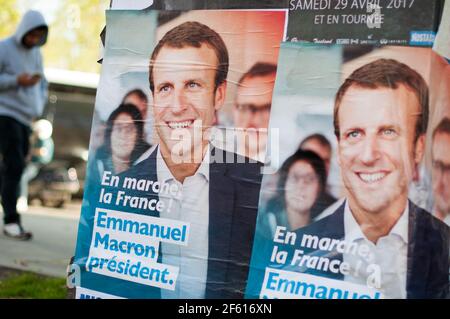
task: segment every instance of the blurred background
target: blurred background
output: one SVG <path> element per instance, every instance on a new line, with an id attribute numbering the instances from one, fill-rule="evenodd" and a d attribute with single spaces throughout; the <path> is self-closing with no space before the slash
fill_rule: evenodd
<path id="1" fill-rule="evenodd" d="M 0 40 L 13 34 L 23 14 L 30 9 L 38 10 L 43 14 L 49 26 L 49 35 L 47 43 L 42 49 L 45 68 L 45 75 L 49 83 L 49 97 L 43 116 L 53 124 L 54 155 L 53 160 L 48 166 L 53 169 L 41 178 L 63 181 L 68 178 L 78 178 L 79 186 L 76 192 L 71 188 L 73 198 L 82 199 L 85 170 L 88 153 L 89 139 L 96 92 L 101 64 L 97 63 L 100 56 L 100 34 L 105 24 L 105 9 L 109 7 L 109 0 L 16 0 L 0 0 Z M 53 206 L 64 206 L 65 202 L 48 200 L 44 203 Z M 62 168 L 68 171 L 72 167 L 71 174 L 65 174 L 57 170 Z M 30 194 L 39 198 L 41 194 Z"/>

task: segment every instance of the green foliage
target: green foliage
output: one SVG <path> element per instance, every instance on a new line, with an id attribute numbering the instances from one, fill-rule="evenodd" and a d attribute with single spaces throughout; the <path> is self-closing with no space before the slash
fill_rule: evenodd
<path id="1" fill-rule="evenodd" d="M 100 39 L 100 34 L 105 24 L 105 11 L 109 6 L 110 0 L 63 0 L 58 2 L 57 8 L 51 8 L 54 12 L 54 19 L 50 21 L 48 41 L 43 48 L 43 52 L 45 67 L 88 72 L 99 72 L 100 66 L 97 62 L 99 57 Z M 13 0 L 0 0 L 0 39 L 7 37 L 14 33 L 19 22 L 22 16 L 17 1 Z M 33 1 L 22 2 L 22 10 L 33 9 Z"/>
<path id="2" fill-rule="evenodd" d="M 46 277 L 31 273 L 26 272 L 13 275 L 5 279 L 0 281 L 0 298 L 27 298 L 50 299 L 66 299 L 67 289 L 65 285 L 65 279 L 61 278 L 56 278 Z"/>
<path id="3" fill-rule="evenodd" d="M 47 44 L 43 49 L 46 66 L 56 68 L 88 72 L 99 72 L 100 66 L 96 61 L 99 59 L 100 37 L 100 33 L 105 25 L 105 10 L 109 4 L 109 0 L 65 0 L 61 5 L 56 12 L 55 19 L 51 25 Z"/>
<path id="4" fill-rule="evenodd" d="M 0 40 L 10 35 L 14 32 L 17 25 L 20 20 L 20 15 L 17 9 L 16 2 L 12 0 L 0 0 Z"/>

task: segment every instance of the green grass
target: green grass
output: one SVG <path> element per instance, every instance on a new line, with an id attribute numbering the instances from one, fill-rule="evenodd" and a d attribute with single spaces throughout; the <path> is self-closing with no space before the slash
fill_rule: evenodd
<path id="1" fill-rule="evenodd" d="M 65 285 L 65 279 L 61 278 L 54 278 L 41 276 L 33 273 L 25 272 L 24 273 L 16 274 L 10 276 L 5 279 L 0 280 L 0 298 L 27 298 L 50 299 L 65 299 L 67 294 L 67 289 Z"/>

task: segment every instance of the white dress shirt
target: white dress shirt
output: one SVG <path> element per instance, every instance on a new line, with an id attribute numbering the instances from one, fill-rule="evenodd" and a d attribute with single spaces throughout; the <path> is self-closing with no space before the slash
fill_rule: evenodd
<path id="1" fill-rule="evenodd" d="M 443 221 L 445 223 L 449 226 L 450 226 L 450 214 L 446 215 L 446 216 Z"/>
<path id="2" fill-rule="evenodd" d="M 374 288 L 381 292 L 385 298 L 391 298 L 402 299 L 406 298 L 407 253 L 408 251 L 408 234 L 409 202 L 395 225 L 387 236 L 379 238 L 376 244 L 368 240 L 357 223 L 351 211 L 347 200 L 345 204 L 344 216 L 345 238 L 347 243 L 355 242 L 359 245 L 367 245 L 369 248 L 369 252 L 366 258 L 348 253 L 344 255 L 344 262 L 350 263 L 350 274 L 345 276 L 344 280 L 350 282 Z M 373 270 L 379 271 L 380 276 L 373 276 Z M 377 265 L 370 270 L 367 267 L 371 264 Z"/>
<path id="3" fill-rule="evenodd" d="M 165 243 L 161 243 L 162 257 L 162 263 L 179 267 L 179 273 L 174 291 L 162 289 L 162 299 L 201 299 L 205 297 L 205 293 L 207 277 L 208 259 L 208 238 L 209 216 L 209 163 L 210 155 L 208 146 L 204 159 L 194 175 L 186 178 L 182 184 L 175 179 L 166 164 L 160 152 L 159 146 L 157 152 L 157 170 L 158 182 L 178 185 L 178 194 L 175 196 L 164 195 L 160 194 L 160 199 L 165 205 L 166 209 L 160 213 L 160 218 L 174 219 L 189 223 L 189 236 L 187 246 L 183 246 Z"/>

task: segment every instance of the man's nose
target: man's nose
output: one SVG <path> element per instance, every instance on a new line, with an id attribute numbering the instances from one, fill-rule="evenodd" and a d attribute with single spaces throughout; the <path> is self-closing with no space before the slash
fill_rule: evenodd
<path id="1" fill-rule="evenodd" d="M 173 97 L 171 108 L 172 113 L 177 114 L 179 114 L 186 110 L 187 106 L 187 103 L 185 93 L 183 90 L 179 89 L 180 90 L 175 90 Z"/>
<path id="2" fill-rule="evenodd" d="M 380 157 L 380 154 L 377 136 L 373 135 L 371 136 L 367 136 L 364 141 L 362 141 L 363 144 L 360 153 L 359 157 L 360 161 L 366 165 L 370 165 L 377 161 Z"/>
<path id="3" fill-rule="evenodd" d="M 252 127 L 258 129 L 266 129 L 267 127 L 265 120 L 264 115 L 257 112 L 252 112 L 249 118 L 248 125 L 250 127 Z"/>
<path id="4" fill-rule="evenodd" d="M 253 114 L 251 114 L 249 118 L 247 123 L 247 127 L 256 128 L 256 129 L 259 128 L 259 124 L 257 120 L 255 115 Z"/>

